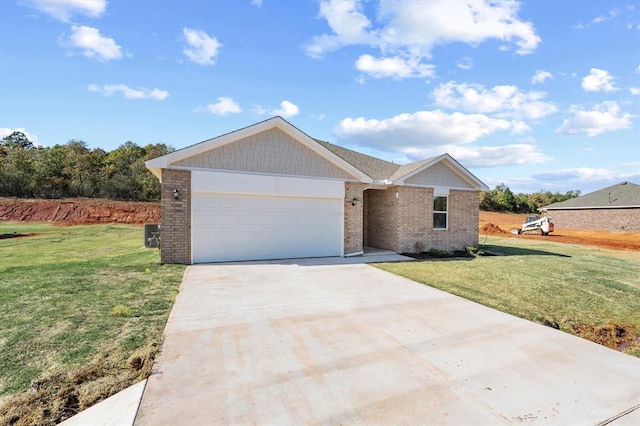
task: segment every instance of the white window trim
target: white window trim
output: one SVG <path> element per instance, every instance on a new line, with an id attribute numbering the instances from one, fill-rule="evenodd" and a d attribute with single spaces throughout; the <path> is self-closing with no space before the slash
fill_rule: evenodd
<path id="1" fill-rule="evenodd" d="M 435 219 L 435 214 L 438 213 L 444 213 L 446 216 L 445 227 L 443 228 L 439 228 L 435 227 L 435 220 L 433 220 L 432 225 L 432 229 L 435 231 L 444 231 L 448 230 L 449 208 L 449 202 L 448 198 L 449 198 L 448 194 L 446 195 L 436 195 L 434 192 L 433 200 L 434 202 L 436 197 L 442 197 L 446 198 L 446 202 L 447 210 L 445 211 L 436 211 L 434 205 L 433 214 L 433 219 Z"/>

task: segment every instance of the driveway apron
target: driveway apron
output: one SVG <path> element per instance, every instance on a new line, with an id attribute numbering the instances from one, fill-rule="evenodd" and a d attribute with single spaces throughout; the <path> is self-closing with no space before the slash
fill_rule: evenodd
<path id="1" fill-rule="evenodd" d="M 166 328 L 162 351 L 145 388 L 135 425 L 215 424 L 459 424 L 597 424 L 610 422 L 622 424 L 640 415 L 640 360 L 554 329 L 523 320 L 363 264 L 335 264 L 306 261 L 189 266 Z"/>

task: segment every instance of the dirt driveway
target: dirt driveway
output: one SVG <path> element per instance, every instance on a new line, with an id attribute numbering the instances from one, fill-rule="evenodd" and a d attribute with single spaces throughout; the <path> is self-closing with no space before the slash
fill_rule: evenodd
<path id="1" fill-rule="evenodd" d="M 137 425 L 180 424 L 340 424 L 344 423 L 403 424 L 597 424 L 622 416 L 613 424 L 627 424 L 640 413 L 640 360 L 559 331 L 519 319 L 363 264 L 341 264 L 339 259 L 324 265 L 305 261 L 256 264 L 199 265 L 189 267 L 167 326 L 165 343 L 153 375 L 149 378 L 136 420 Z"/>

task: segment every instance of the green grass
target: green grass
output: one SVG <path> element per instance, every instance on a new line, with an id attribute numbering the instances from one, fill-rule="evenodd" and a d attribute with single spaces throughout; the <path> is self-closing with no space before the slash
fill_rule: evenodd
<path id="1" fill-rule="evenodd" d="M 470 260 L 435 261 L 379 264 L 377 267 L 519 317 L 545 324 L 556 324 L 564 331 L 598 341 L 598 334 L 603 334 L 603 330 L 595 330 L 595 336 L 588 334 L 586 329 L 602 327 L 606 331 L 614 324 L 623 325 L 632 335 L 625 336 L 630 340 L 636 339 L 624 352 L 640 358 L 640 252 L 614 251 L 555 243 L 489 237 L 484 248 L 501 256 L 480 256 Z"/>
<path id="2" fill-rule="evenodd" d="M 131 358 L 139 355 L 134 368 L 141 368 L 140 361 L 160 343 L 164 327 L 184 271 L 184 265 L 160 265 L 158 249 L 143 249 L 143 227 L 131 225 L 100 225 L 59 227 L 38 223 L 21 223 L 1 222 L 0 233 L 38 233 L 34 236 L 0 240 L 0 392 L 0 396 L 19 393 L 67 372 L 79 370 L 93 364 L 100 366 L 101 374 L 125 377 L 122 386 L 131 376 Z"/>

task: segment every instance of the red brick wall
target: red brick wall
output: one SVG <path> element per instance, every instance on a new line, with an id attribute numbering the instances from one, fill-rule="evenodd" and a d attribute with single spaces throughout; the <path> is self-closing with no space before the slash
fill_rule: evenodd
<path id="1" fill-rule="evenodd" d="M 618 231 L 640 231 L 640 208 L 628 208 L 624 209 L 583 209 L 561 210 L 549 210 L 547 214 L 551 219 L 557 229 L 582 229 L 595 230 Z"/>
<path id="2" fill-rule="evenodd" d="M 191 192 L 191 171 L 162 169 L 161 198 L 161 262 L 168 263 L 191 264 L 191 259 Z M 179 192 L 179 199 L 175 201 L 173 193 L 176 188 Z"/>

